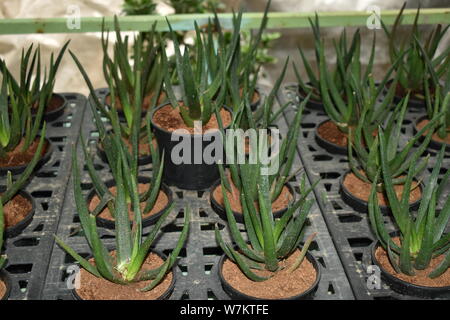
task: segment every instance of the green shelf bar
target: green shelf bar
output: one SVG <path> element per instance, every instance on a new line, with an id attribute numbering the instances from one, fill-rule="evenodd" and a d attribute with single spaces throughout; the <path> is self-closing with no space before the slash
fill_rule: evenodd
<path id="1" fill-rule="evenodd" d="M 79 29 L 73 17 L 61 18 L 0 19 L 0 34 L 62 33 L 75 33 L 98 32 L 102 31 L 102 17 L 80 17 Z M 321 27 L 356 26 L 365 26 L 371 13 L 363 11 L 341 11 L 337 12 L 318 12 Z M 122 31 L 149 31 L 153 23 L 157 22 L 157 31 L 168 31 L 168 26 L 166 22 L 166 17 L 154 15 L 144 16 L 120 16 L 119 21 Z M 268 28 L 309 28 L 308 18 L 313 17 L 315 13 L 270 12 L 269 17 Z M 194 30 L 194 20 L 201 26 L 207 23 L 213 14 L 182 14 L 167 16 L 170 22 L 175 30 Z M 441 8 L 439 9 L 422 9 L 419 20 L 419 24 L 448 24 L 450 20 L 450 8 Z M 247 29 L 258 28 L 263 14 L 259 13 L 245 13 L 243 17 L 242 28 Z M 381 11 L 381 19 L 388 25 L 393 23 L 399 10 Z M 415 9 L 404 10 L 403 24 L 412 24 L 416 13 Z M 218 15 L 224 27 L 230 29 L 232 14 L 226 13 Z M 104 17 L 106 29 L 113 29 L 113 17 Z"/>

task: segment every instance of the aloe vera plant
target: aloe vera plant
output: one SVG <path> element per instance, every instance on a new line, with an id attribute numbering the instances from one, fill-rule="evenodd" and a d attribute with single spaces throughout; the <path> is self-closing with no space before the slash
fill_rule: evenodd
<path id="1" fill-rule="evenodd" d="M 18 82 L 8 69 L 4 60 L 0 59 L 0 70 L 5 77 L 6 74 L 10 78 L 12 91 L 9 95 L 14 95 L 18 104 L 31 108 L 34 113 L 39 114 L 39 111 L 41 103 L 46 107 L 51 100 L 56 79 L 55 78 L 62 59 L 70 41 L 68 41 L 63 46 L 55 59 L 52 52 L 48 66 L 48 73 L 46 68 L 43 69 L 41 61 L 41 51 L 39 45 L 33 52 L 33 44 L 25 52 L 25 49 L 22 50 L 20 66 L 20 78 Z"/>
<path id="2" fill-rule="evenodd" d="M 387 195 L 391 206 L 394 219 L 399 232 L 400 243 L 396 243 L 389 234 L 378 205 L 376 194 L 376 182 L 373 181 L 369 203 L 369 217 L 373 231 L 388 254 L 392 266 L 396 272 L 414 276 L 415 270 L 423 270 L 429 267 L 432 259 L 444 254 L 446 256 L 427 276 L 434 279 L 444 273 L 450 266 L 450 233 L 444 233 L 450 216 L 450 196 L 445 200 L 441 211 L 437 214 L 438 201 L 443 195 L 443 191 L 450 175 L 450 170 L 447 171 L 439 184 L 438 178 L 445 152 L 444 146 L 439 153 L 436 163 L 426 184 L 417 214 L 410 213 L 409 202 L 410 189 L 415 173 L 416 161 L 412 161 L 409 165 L 404 192 L 399 200 L 396 195 L 392 173 L 387 156 L 388 149 L 387 142 L 388 137 L 380 130 L 380 138 L 379 153 L 381 160 L 381 169 L 377 173 L 383 175 Z"/>
<path id="3" fill-rule="evenodd" d="M 428 34 L 419 29 L 418 22 L 420 11 L 420 6 L 418 7 L 414 22 L 410 31 L 406 34 L 400 31 L 402 15 L 406 5 L 406 1 L 399 12 L 390 31 L 387 26 L 381 21 L 384 30 L 389 41 L 389 52 L 392 64 L 400 58 L 402 62 L 397 64 L 396 71 L 398 75 L 400 86 L 406 91 L 410 91 L 415 94 L 420 94 L 423 98 L 424 88 L 424 79 L 430 77 L 427 66 L 424 54 L 429 57 L 434 70 L 439 78 L 448 70 L 450 63 L 450 47 L 444 48 L 443 52 L 439 53 L 438 48 L 450 25 L 444 27 L 440 24 L 436 26 Z M 432 82 L 435 87 L 437 82 Z"/>
<path id="4" fill-rule="evenodd" d="M 188 234 L 190 214 L 190 208 L 185 208 L 185 222 L 180 237 L 174 250 L 160 267 L 147 271 L 142 271 L 141 268 L 158 233 L 163 223 L 174 207 L 173 203 L 166 209 L 147 236 L 143 236 L 142 227 L 142 214 L 151 209 L 158 194 L 162 171 L 162 163 L 156 155 L 158 149 L 152 149 L 154 159 L 157 166 L 148 189 L 142 195 L 138 192 L 137 169 L 137 157 L 131 157 L 121 138 L 119 133 L 109 134 L 103 136 L 110 168 L 118 190 L 114 196 L 102 181 L 96 172 L 83 140 L 82 144 L 89 173 L 101 202 L 93 211 L 89 211 L 81 189 L 77 156 L 74 150 L 72 160 L 73 164 L 74 192 L 77 209 L 83 231 L 91 249 L 95 260 L 95 266 L 91 264 L 58 238 L 56 240 L 80 265 L 93 275 L 121 285 L 125 285 L 132 282 L 151 281 L 142 291 L 149 291 L 159 284 L 175 262 Z M 116 257 L 112 257 L 100 239 L 97 228 L 96 221 L 97 215 L 107 206 L 115 219 Z M 129 203 L 134 216 L 130 219 L 128 205 Z M 145 209 L 141 210 L 140 205 L 142 201 L 146 203 Z"/>
<path id="5" fill-rule="evenodd" d="M 123 12 L 127 15 L 146 15 L 153 14 L 155 10 L 156 6 L 156 3 L 152 0 L 124 0 L 124 4 L 123 2 L 122 7 Z"/>
<path id="6" fill-rule="evenodd" d="M 401 145 L 401 131 L 404 117 L 406 112 L 409 96 L 408 94 L 397 106 L 393 112 L 389 117 L 383 129 L 381 125 L 378 126 L 378 133 L 381 129 L 390 138 L 385 141 L 387 154 L 385 155 L 391 176 L 392 183 L 396 184 L 405 184 L 407 177 L 404 175 L 411 163 L 423 153 L 427 147 L 431 139 L 433 130 L 437 123 L 437 119 L 431 121 L 418 132 L 405 144 Z M 379 133 L 374 135 L 374 128 L 366 119 L 367 113 L 371 111 L 370 108 L 364 108 L 359 122 L 356 128 L 350 130 L 351 141 L 348 145 L 348 156 L 350 169 L 358 178 L 367 183 L 375 182 L 379 192 L 383 191 L 384 185 L 383 177 L 377 174 L 382 164 L 378 150 L 381 143 Z M 417 177 L 425 168 L 428 162 L 429 156 L 427 156 L 419 163 L 414 168 L 413 177 Z M 428 132 L 425 138 L 415 150 L 414 146 L 428 129 Z"/>
<path id="7" fill-rule="evenodd" d="M 39 95 L 39 108 L 35 118 L 31 112 L 31 105 L 25 103 L 23 98 L 26 94 L 27 88 L 21 87 L 18 96 L 15 90 L 14 80 L 4 64 L 0 66 L 3 73 L 0 96 L 0 159 L 7 157 L 9 152 L 14 150 L 22 143 L 20 150 L 22 153 L 29 148 L 31 144 L 35 141 L 37 136 L 40 132 L 42 141 L 45 137 L 45 123 L 41 130 L 40 130 L 42 117 L 46 99 L 45 95 Z M 37 153 L 39 158 L 42 153 Z"/>

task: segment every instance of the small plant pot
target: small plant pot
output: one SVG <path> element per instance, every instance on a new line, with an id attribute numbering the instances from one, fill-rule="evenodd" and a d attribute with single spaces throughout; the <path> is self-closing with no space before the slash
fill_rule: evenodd
<path id="1" fill-rule="evenodd" d="M 175 186 L 181 189 L 192 190 L 206 190 L 220 178 L 219 171 L 217 163 L 208 164 L 204 162 L 203 155 L 205 148 L 214 142 L 215 139 L 219 139 L 220 135 L 220 130 L 215 131 L 207 134 L 182 134 L 168 131 L 155 124 L 153 118 L 155 113 L 162 108 L 171 104 L 167 103 L 153 110 L 151 118 L 157 141 L 161 151 L 165 150 L 164 164 L 163 182 L 170 186 Z M 172 161 L 172 150 L 180 143 L 189 143 L 190 147 L 190 163 L 183 163 L 177 164 Z M 200 151 L 202 159 L 200 164 L 195 164 L 194 155 Z M 232 113 L 230 109 L 225 107 L 228 112 Z M 196 146 L 199 146 L 199 150 L 196 150 Z"/>
<path id="2" fill-rule="evenodd" d="M 176 277 L 176 265 L 174 265 L 171 270 L 172 272 L 172 279 L 171 283 L 165 292 L 155 300 L 167 300 L 171 295 L 175 287 Z M 74 300 L 85 300 L 80 297 L 76 291 L 76 289 L 72 289 L 71 292 L 72 296 Z M 167 259 L 166 255 L 161 252 L 154 250 L 150 251 L 156 254 L 164 260 Z M 88 260 L 92 258 L 94 256 L 90 255 L 87 259 Z"/>
<path id="3" fill-rule="evenodd" d="M 52 99 L 56 99 L 59 100 L 59 105 L 55 107 L 51 110 L 47 111 L 47 106 L 45 109 L 44 107 L 43 119 L 44 121 L 49 122 L 53 121 L 60 117 L 60 116 L 64 114 L 66 107 L 68 103 L 66 98 L 63 96 L 59 94 L 53 93 L 52 95 Z M 35 112 L 34 111 L 33 116 L 34 117 L 35 116 Z M 35 110 L 37 109 L 32 109 Z"/>
<path id="4" fill-rule="evenodd" d="M 266 300 L 261 298 L 253 297 L 241 292 L 236 289 L 224 278 L 223 273 L 223 266 L 225 262 L 228 258 L 224 253 L 219 260 L 218 268 L 218 272 L 222 287 L 229 297 L 233 300 Z M 301 294 L 296 295 L 282 299 L 280 300 L 309 300 L 313 299 L 314 295 L 317 290 L 321 277 L 321 267 L 316 258 L 309 252 L 307 252 L 305 257 L 313 266 L 316 272 L 316 279 L 312 286 Z"/>
<path id="5" fill-rule="evenodd" d="M 41 168 L 44 164 L 48 162 L 54 150 L 54 149 L 53 145 L 49 139 L 45 138 L 45 140 L 47 144 L 47 148 L 45 153 L 38 161 L 33 171 L 35 172 Z M 2 176 L 6 175 L 8 171 L 10 171 L 12 175 L 17 175 L 22 173 L 26 168 L 28 164 L 27 162 L 27 164 L 16 166 L 4 167 L 0 167 L 0 176 Z M 37 136 L 36 139 L 40 138 L 41 137 Z"/>
<path id="6" fill-rule="evenodd" d="M 163 209 L 156 213 L 146 218 L 142 218 L 142 227 L 150 226 L 156 223 L 161 216 L 170 205 L 173 201 L 173 197 L 172 192 L 168 187 L 163 184 L 162 183 L 160 188 L 166 195 L 168 200 L 167 204 Z M 115 229 L 115 221 L 113 220 L 105 219 L 97 216 L 96 223 L 97 221 L 97 226 L 109 229 Z M 87 196 L 86 201 L 88 205 L 91 201 L 97 194 L 95 190 L 96 189 L 92 189 Z M 138 183 L 150 183 L 151 179 L 147 177 L 142 177 L 138 177 Z M 117 183 L 113 180 L 110 180 L 105 183 L 107 188 L 114 187 Z"/>
<path id="7" fill-rule="evenodd" d="M 164 94 L 162 90 L 160 96 L 160 97 L 156 103 L 156 106 L 160 105 L 160 104 L 165 102 L 168 99 L 166 99 Z M 111 109 L 112 108 L 110 104 L 109 105 L 108 100 L 110 96 L 109 91 L 104 97 L 104 105 L 109 109 Z M 126 119 L 123 109 L 117 109 L 117 112 L 120 120 L 123 121 Z M 143 118 L 144 119 L 147 114 L 147 112 L 152 108 L 146 109 L 143 108 L 141 112 L 141 118 Z"/>
<path id="8" fill-rule="evenodd" d="M 98 142 L 97 145 L 97 154 L 100 159 L 105 163 L 108 163 L 108 159 L 107 158 L 106 153 L 103 148 L 101 144 L 101 143 Z M 152 163 L 152 157 L 150 153 L 149 155 L 139 156 L 138 159 L 138 166 L 144 166 L 148 164 Z"/>
<path id="9" fill-rule="evenodd" d="M 408 100 L 408 107 L 417 108 L 417 109 L 424 108 L 426 105 L 426 101 L 423 99 L 416 98 L 415 96 L 411 95 L 410 96 Z M 393 103 L 397 105 L 399 103 L 400 103 L 404 96 L 400 96 L 396 94 L 395 94 L 393 99 Z M 392 79 L 387 82 L 386 83 L 386 87 L 384 93 L 385 94 L 387 94 L 389 88 L 393 81 Z"/>
<path id="10" fill-rule="evenodd" d="M 210 194 L 210 201 L 212 209 L 219 215 L 219 217 L 226 221 L 227 221 L 227 214 L 224 206 L 223 206 L 214 198 L 213 193 L 214 195 L 214 190 L 221 185 L 219 180 L 219 182 L 215 183 L 211 189 Z M 233 214 L 236 220 L 236 222 L 240 223 L 244 223 L 244 218 L 243 213 L 238 213 L 240 212 L 233 211 Z M 284 208 L 284 209 L 273 212 L 274 219 L 275 218 L 279 218 L 287 211 L 288 207 Z M 286 186 L 293 197 L 292 201 L 295 201 L 295 194 L 293 189 L 291 185 L 290 184 L 286 184 Z"/>
<path id="11" fill-rule="evenodd" d="M 4 229 L 4 236 L 7 238 L 11 238 L 15 237 L 21 233 L 31 222 L 33 219 L 35 213 L 36 205 L 33 197 L 27 192 L 23 190 L 21 190 L 16 194 L 21 196 L 27 200 L 31 205 L 31 209 L 27 214 L 24 219 L 23 219 L 15 225 Z M 6 186 L 0 186 L 0 193 L 2 193 L 6 190 Z"/>
<path id="12" fill-rule="evenodd" d="M 446 151 L 450 151 L 450 144 L 443 142 L 442 142 L 435 140 L 432 138 L 429 143 L 428 147 L 435 150 L 439 150 L 441 149 L 444 144 L 445 146 Z M 419 128 L 418 130 L 417 124 L 428 118 L 426 115 L 417 119 L 416 123 L 414 125 L 414 134 L 417 134 L 420 130 Z M 422 136 L 418 139 L 422 142 L 425 138 L 425 136 Z"/>
<path id="13" fill-rule="evenodd" d="M 351 171 L 347 171 L 341 178 L 339 182 L 340 186 L 339 191 L 340 189 L 340 194 L 344 202 L 351 207 L 356 211 L 362 213 L 368 213 L 368 201 L 359 198 L 352 194 L 345 186 L 343 182 L 345 178 Z M 421 198 L 411 203 L 410 204 L 410 210 L 416 210 L 420 207 Z M 390 214 L 391 210 L 389 206 L 379 205 L 380 209 L 383 214 Z M 418 188 L 423 191 L 422 184 L 419 184 Z"/>
<path id="14" fill-rule="evenodd" d="M 330 153 L 334 154 L 347 155 L 348 151 L 348 149 L 349 148 L 338 145 L 323 138 L 317 131 L 319 127 L 331 120 L 325 120 L 320 123 L 317 127 L 315 133 L 315 139 L 318 145 L 326 150 Z"/>
<path id="15" fill-rule="evenodd" d="M 375 254 L 377 249 L 382 244 L 378 241 L 373 243 L 371 249 L 371 253 L 372 263 L 379 267 L 381 274 L 382 279 L 389 285 L 391 289 L 401 294 L 406 295 L 413 296 L 421 298 L 430 299 L 434 299 L 438 298 L 443 299 L 450 299 L 450 286 L 442 287 L 430 287 L 413 284 L 405 281 L 396 277 L 385 269 L 383 267 L 378 261 Z"/>
<path id="16" fill-rule="evenodd" d="M 306 105 L 307 108 L 318 111 L 323 111 L 324 109 L 324 107 L 322 101 L 313 100 L 311 97 Z M 300 102 L 306 99 L 306 96 L 299 86 L 297 86 L 297 93 L 300 100 Z M 306 84 L 310 84 L 309 82 Z"/>
<path id="17" fill-rule="evenodd" d="M 255 92 L 258 96 L 258 99 L 250 104 L 251 111 L 256 111 L 261 104 L 262 99 L 261 96 L 261 92 L 258 87 L 255 88 Z"/>
<path id="18" fill-rule="evenodd" d="M 11 290 L 11 279 L 9 275 L 6 271 L 2 270 L 0 270 L 0 281 L 3 282 L 3 283 L 5 287 L 5 294 L 4 292 L 3 296 L 0 296 L 0 300 L 8 300 Z"/>

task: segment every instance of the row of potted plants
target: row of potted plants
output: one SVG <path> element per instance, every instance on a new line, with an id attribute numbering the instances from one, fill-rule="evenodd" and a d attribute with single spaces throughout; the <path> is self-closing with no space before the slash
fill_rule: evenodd
<path id="1" fill-rule="evenodd" d="M 162 225 L 173 207 L 169 185 L 188 190 L 210 190 L 212 208 L 227 221 L 234 243 L 226 244 L 217 228 L 216 239 L 225 254 L 220 261 L 218 269 L 224 290 L 233 298 L 268 298 L 279 299 L 312 297 L 320 279 L 320 265 L 307 250 L 315 235 L 304 239 L 307 217 L 313 202 L 304 176 L 300 183 L 300 196 L 297 200 L 289 182 L 296 174 L 293 164 L 301 129 L 302 112 L 305 107 L 317 107 L 319 99 L 334 128 L 331 135 L 343 137 L 340 149 L 322 137 L 321 144 L 331 152 L 348 153 L 350 171 L 342 181 L 342 197 L 357 210 L 368 211 L 372 226 L 393 269 L 411 275 L 415 270 L 424 270 L 437 259 L 440 265 L 429 277 L 446 277 L 450 263 L 449 254 L 450 241 L 445 229 L 450 211 L 447 202 L 436 218 L 436 201 L 441 197 L 446 179 L 436 186 L 445 146 L 440 151 L 436 170 L 424 185 L 417 178 L 429 159 L 418 161 L 435 135 L 445 136 L 448 130 L 450 86 L 449 60 L 445 55 L 436 60 L 431 59 L 445 30 L 438 29 L 423 48 L 416 23 L 407 45 L 418 50 L 403 47 L 394 51 L 395 61 L 380 84 L 376 85 L 372 74 L 375 46 L 374 38 L 369 65 L 363 73 L 361 68 L 359 31 L 355 34 L 349 47 L 344 32 L 335 48 L 337 55 L 337 70 L 330 75 L 325 58 L 325 46 L 321 37 L 318 17 L 311 24 L 315 37 L 319 76 L 315 76 L 300 50 L 311 84 L 305 84 L 298 73 L 299 89 L 307 94 L 278 149 L 278 136 L 267 134 L 277 118 L 289 104 L 275 108 L 275 97 L 282 83 L 288 64 L 288 60 L 270 93 L 256 106 L 258 70 L 254 68 L 256 51 L 266 24 L 269 2 L 260 28 L 254 37 L 250 51 L 243 55 L 240 43 L 241 12 L 233 16 L 233 30 L 230 38 L 225 36 L 217 16 L 203 28 L 196 26 L 196 41 L 193 47 L 182 50 L 176 34 L 172 31 L 168 34 L 175 47 L 174 66 L 166 55 L 166 40 L 154 31 L 136 36 L 129 53 L 129 38 L 122 38 L 117 19 L 115 23 L 116 41 L 111 58 L 108 53 L 108 36 L 104 33 L 102 43 L 104 56 L 103 71 L 110 91 L 103 102 L 98 98 L 86 72 L 74 53 L 70 52 L 91 91 L 91 108 L 99 134 L 98 153 L 112 173 L 113 181 L 103 181 L 96 171 L 83 138 L 79 141 L 94 188 L 85 199 L 80 183 L 78 160 L 74 149 L 72 159 L 74 190 L 77 210 L 92 257 L 85 259 L 58 238 L 56 242 L 83 266 L 81 287 L 72 292 L 77 299 L 148 299 L 167 298 L 174 286 L 176 259 L 188 236 L 190 209 L 185 207 L 185 222 L 177 245 L 168 258 L 150 249 Z M 35 133 L 41 127 L 43 111 L 49 104 L 52 86 L 34 84 L 31 88 L 42 88 L 36 116 L 30 112 L 35 105 L 24 97 L 30 92 L 30 77 L 23 69 L 20 85 L 14 83 L 3 62 L 3 80 L 1 117 L 5 123 L 25 124 L 19 132 Z M 396 89 L 407 78 L 403 59 L 414 60 L 409 72 L 419 72 L 416 78 L 424 83 L 424 98 L 430 118 L 404 146 L 401 142 L 401 128 L 413 89 L 394 106 Z M 18 192 L 43 154 L 38 149 L 29 165 L 17 181 L 7 178 L 9 193 Z M 224 149 L 226 163 L 204 163 L 196 157 L 218 144 Z M 225 143 L 227 131 L 240 130 L 263 130 L 266 134 L 249 139 L 241 136 L 237 145 Z M 400 232 L 391 241 L 381 222 L 381 211 L 393 215 Z M 105 247 L 98 235 L 98 227 L 114 228 L 116 242 L 113 248 Z M 152 161 L 152 177 L 145 177 L 138 167 Z M 269 168 L 263 157 L 277 160 L 277 169 L 270 174 L 264 172 Z M 14 126 L 3 127 L 2 141 L 8 141 Z M 355 196 L 351 189 L 356 186 L 357 190 L 370 190 L 365 198 Z M 401 11 L 392 31 L 384 30 L 392 38 L 400 21 Z M 41 66 L 38 50 L 30 64 Z M 44 123 L 38 147 L 43 149 L 45 129 Z M 447 292 L 448 282 L 437 280 L 442 291 Z M 149 234 L 144 238 L 142 229 L 153 224 Z M 29 50 L 22 59 L 26 67 L 31 55 Z M 237 222 L 245 223 L 245 235 L 240 232 Z M 179 151 L 180 141 L 185 141 L 189 147 Z M 7 192 L 2 193 L 2 199 L 9 201 Z M 418 207 L 417 217 L 409 212 Z M 67 45 L 57 58 L 57 66 Z M 421 71 L 413 66 L 423 65 Z"/>

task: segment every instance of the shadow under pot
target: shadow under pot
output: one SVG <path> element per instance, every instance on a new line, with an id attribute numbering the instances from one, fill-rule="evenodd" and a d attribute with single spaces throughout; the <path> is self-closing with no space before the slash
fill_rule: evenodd
<path id="1" fill-rule="evenodd" d="M 153 97 L 153 95 L 151 94 L 147 94 L 144 98 L 144 100 L 142 105 L 141 118 L 145 118 L 146 115 L 151 106 L 151 101 Z M 121 120 L 125 120 L 125 113 L 124 113 L 122 105 L 118 97 L 116 99 L 117 111 L 118 115 Z M 105 104 L 107 108 L 111 109 L 111 97 L 109 93 L 109 91 L 105 96 L 104 100 L 104 104 Z M 164 92 L 161 92 L 158 101 L 156 102 L 156 106 L 157 106 L 163 103 L 167 100 Z"/>
<path id="2" fill-rule="evenodd" d="M 8 300 L 11 290 L 11 280 L 9 275 L 6 271 L 2 270 L 0 270 L 0 300 Z"/>
<path id="3" fill-rule="evenodd" d="M 341 178 L 339 182 L 340 184 L 340 193 L 343 201 L 348 205 L 358 212 L 364 213 L 368 213 L 368 201 L 371 189 L 371 184 L 361 180 L 351 171 L 347 171 Z M 418 210 L 422 196 L 422 184 L 420 184 L 410 192 L 410 210 Z M 388 202 L 387 196 L 377 192 L 380 210 L 384 214 L 388 214 L 392 212 L 387 202 Z M 396 193 L 400 195 L 403 193 L 403 185 L 395 185 Z M 413 183 L 417 183 L 416 179 Z"/>
<path id="4" fill-rule="evenodd" d="M 47 105 L 44 109 L 43 118 L 44 121 L 49 122 L 56 120 L 58 118 L 63 115 L 68 104 L 67 100 L 64 96 L 59 94 L 53 93 L 51 98 L 48 104 Z M 32 108 L 32 115 L 35 116 L 38 110 L 38 106 L 34 108 Z"/>
<path id="5" fill-rule="evenodd" d="M 271 278 L 265 281 L 259 282 L 255 282 L 249 279 L 243 274 L 238 265 L 231 261 L 225 254 L 220 258 L 218 266 L 218 272 L 222 287 L 226 294 L 233 300 L 308 300 L 313 299 L 321 278 L 321 267 L 316 258 L 308 251 L 301 265 L 291 273 L 287 268 L 280 271 Z M 299 254 L 301 249 L 299 249 L 284 261 L 287 265 L 291 265 Z M 254 271 L 257 272 L 270 273 L 267 271 Z M 287 293 L 285 288 L 290 288 Z"/>
<path id="6" fill-rule="evenodd" d="M 139 166 L 143 166 L 152 163 L 152 161 L 151 150 L 146 138 L 145 142 L 139 144 L 139 149 L 140 151 L 144 151 L 138 156 L 138 164 Z M 97 145 L 97 154 L 100 159 L 105 163 L 108 163 L 106 153 L 103 148 L 102 144 L 98 142 Z M 130 142 L 126 141 L 126 139 L 123 139 L 126 145 L 127 145 L 130 152 L 132 151 L 132 147 Z M 157 143 L 155 138 L 153 141 L 154 147 L 157 147 Z"/>
<path id="7" fill-rule="evenodd" d="M 287 210 L 289 205 L 295 201 L 295 194 L 293 189 L 290 184 L 285 184 L 279 197 L 272 203 L 272 207 L 273 213 L 274 218 L 280 218 Z M 227 215 L 226 210 L 224 206 L 223 199 L 223 195 L 220 181 L 213 185 L 210 192 L 210 201 L 212 209 L 224 220 L 227 221 Z M 233 214 L 235 218 L 237 223 L 244 223 L 244 218 L 243 214 L 239 208 L 241 208 L 240 199 L 232 199 L 231 194 L 228 193 L 228 198 L 230 201 Z M 290 196 L 285 197 L 286 193 Z M 237 192 L 238 196 L 239 198 L 239 192 Z M 233 185 L 232 188 L 236 188 Z"/>
<path id="8" fill-rule="evenodd" d="M 17 146 L 15 150 L 8 152 L 5 159 L 0 159 L 0 176 L 5 176 L 9 170 L 12 175 L 17 175 L 22 173 L 26 168 L 29 163 L 32 159 L 38 146 L 40 137 L 38 135 L 35 140 L 25 152 L 20 152 L 21 145 Z M 35 166 L 34 171 L 36 171 L 49 161 L 54 149 L 53 145 L 49 139 L 45 138 L 45 141 L 42 150 L 42 155 Z"/>
<path id="9" fill-rule="evenodd" d="M 412 93 L 414 94 L 411 94 L 408 100 L 408 107 L 417 108 L 422 108 L 426 107 L 426 103 L 425 99 L 423 95 L 416 94 Z M 396 92 L 393 99 L 393 103 L 397 105 L 398 104 L 400 103 L 403 98 L 407 96 L 407 92 L 403 89 L 399 83 L 397 85 Z M 386 87 L 384 93 L 385 95 L 389 89 L 391 84 L 392 84 L 393 80 L 391 79 L 386 83 Z"/>
<path id="10" fill-rule="evenodd" d="M 124 285 L 117 284 L 105 279 L 96 277 L 84 269 L 80 267 L 79 276 L 80 282 L 79 287 L 71 290 L 72 296 L 74 300 L 165 300 L 170 297 L 175 287 L 176 269 L 176 265 L 174 265 L 169 273 L 167 273 L 161 283 L 151 290 L 147 292 L 140 292 L 139 290 L 150 284 L 152 280 Z M 143 270 L 148 270 L 156 268 L 162 265 L 167 258 L 163 253 L 151 250 L 143 264 Z M 91 263 L 96 264 L 92 254 L 88 259 Z"/>
<path id="11" fill-rule="evenodd" d="M 323 111 L 324 109 L 324 107 L 322 101 L 314 100 L 311 97 L 306 105 L 307 108 L 318 111 Z M 305 100 L 307 96 L 300 86 L 298 84 L 297 87 L 297 93 L 299 98 L 299 102 L 301 102 Z M 311 84 L 310 82 L 306 83 L 306 84 L 310 86 Z"/>
<path id="12" fill-rule="evenodd" d="M 334 122 L 328 119 L 329 120 L 322 121 L 317 127 L 315 131 L 315 139 L 318 145 L 326 150 L 330 153 L 335 154 L 347 155 L 348 151 L 347 144 L 348 140 L 348 136 L 340 130 Z"/>
<path id="13" fill-rule="evenodd" d="M 447 134 L 446 138 L 444 139 L 440 138 L 437 134 L 438 133 L 434 133 L 430 142 L 428 146 L 432 149 L 436 150 L 440 150 L 444 144 L 445 146 L 446 151 L 450 151 L 450 134 Z M 427 116 L 423 116 L 419 118 L 418 119 L 414 125 L 414 134 L 415 134 L 420 131 L 423 127 L 429 123 L 428 117 Z M 426 133 L 425 131 L 425 134 L 419 139 L 422 141 L 425 139 Z M 450 130 L 450 127 L 446 129 Z"/>
<path id="14" fill-rule="evenodd" d="M 214 114 L 206 125 L 203 126 L 201 134 L 194 134 L 194 129 L 186 126 L 178 110 L 172 107 L 169 102 L 157 108 L 153 111 L 151 119 L 157 141 L 161 151 L 164 150 L 164 163 L 163 182 L 170 186 L 175 186 L 181 189 L 192 190 L 205 190 L 218 180 L 220 176 L 217 164 L 217 160 L 223 160 L 219 153 L 224 153 L 222 140 L 220 130 L 218 130 L 217 120 Z M 227 129 L 231 121 L 232 114 L 229 108 L 223 107 L 220 112 L 224 128 Z"/>
<path id="15" fill-rule="evenodd" d="M 432 279 L 428 278 L 427 275 L 432 270 L 416 270 L 416 277 L 396 273 L 391 264 L 386 251 L 381 245 L 379 241 L 372 244 L 371 253 L 372 263 L 377 266 L 378 266 L 381 272 L 381 277 L 384 281 L 393 290 L 403 295 L 415 296 L 416 297 L 428 299 L 450 299 L 450 269 L 438 278 Z M 435 262 L 436 267 L 440 262 Z M 417 273 L 420 272 L 420 277 Z"/>
<path id="16" fill-rule="evenodd" d="M 161 184 L 160 190 L 154 206 L 150 212 L 142 215 L 142 227 L 150 226 L 156 223 L 161 216 L 173 201 L 172 191 L 168 187 L 163 184 Z M 115 229 L 115 221 L 106 205 L 102 212 L 97 215 L 97 226 L 110 229 Z M 95 189 L 92 189 L 89 193 L 86 200 L 90 211 L 93 211 L 100 201 Z M 140 194 L 144 193 L 147 189 L 151 179 L 146 177 L 138 177 L 138 185 Z M 105 184 L 114 195 L 116 191 L 115 186 L 116 184 L 114 180 L 108 180 Z M 145 202 L 141 202 L 141 210 L 145 209 Z M 131 212 L 131 205 L 129 205 L 130 210 Z"/>
<path id="17" fill-rule="evenodd" d="M 28 192 L 21 190 L 4 205 L 4 213 L 5 225 L 4 236 L 7 238 L 12 238 L 18 235 L 30 224 L 33 219 L 35 212 L 36 207 L 35 202 L 33 198 Z M 0 186 L 0 195 L 6 190 L 6 186 Z"/>

